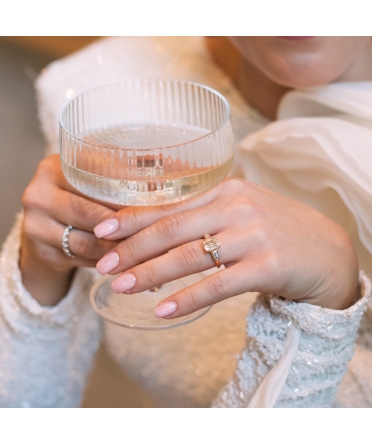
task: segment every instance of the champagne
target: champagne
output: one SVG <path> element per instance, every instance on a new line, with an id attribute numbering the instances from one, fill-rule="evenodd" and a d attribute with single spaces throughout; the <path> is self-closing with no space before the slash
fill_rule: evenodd
<path id="1" fill-rule="evenodd" d="M 68 181 L 80 192 L 97 200 L 123 205 L 157 205 L 181 201 L 203 193 L 219 183 L 228 174 L 233 162 L 230 147 L 217 147 L 205 143 L 204 136 L 210 133 L 207 129 L 189 124 L 183 124 L 178 126 L 170 125 L 141 124 L 128 126 L 123 125 L 90 132 L 79 137 L 83 142 L 81 148 L 75 144 L 61 160 L 63 171 Z"/>

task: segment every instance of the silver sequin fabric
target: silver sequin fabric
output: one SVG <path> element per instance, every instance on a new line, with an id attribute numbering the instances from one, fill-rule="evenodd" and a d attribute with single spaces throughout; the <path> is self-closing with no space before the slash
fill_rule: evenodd
<path id="1" fill-rule="evenodd" d="M 362 271 L 360 278 L 364 291 L 361 299 L 349 309 L 342 311 L 331 310 L 313 305 L 288 301 L 269 295 L 260 295 L 250 310 L 247 321 L 247 337 L 246 346 L 240 357 L 234 376 L 212 404 L 216 407 L 246 407 L 259 385 L 278 360 L 284 355 L 288 329 L 293 323 L 300 331 L 300 343 L 285 384 L 274 407 L 330 407 L 335 399 L 338 388 L 354 352 L 359 323 L 366 308 L 371 292 L 371 283 Z"/>

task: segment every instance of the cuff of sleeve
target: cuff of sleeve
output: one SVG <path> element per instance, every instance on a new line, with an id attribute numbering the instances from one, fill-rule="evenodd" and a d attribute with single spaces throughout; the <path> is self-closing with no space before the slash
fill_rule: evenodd
<path id="1" fill-rule="evenodd" d="M 341 339 L 342 336 L 346 337 L 355 334 L 358 328 L 360 320 L 366 308 L 371 295 L 371 282 L 362 270 L 359 273 L 359 283 L 360 295 L 356 302 L 349 308 L 342 310 L 334 310 L 306 303 L 296 302 L 285 300 L 279 297 L 270 297 L 269 302 L 271 312 L 276 316 L 282 316 L 305 332 L 329 339 Z"/>
<path id="2" fill-rule="evenodd" d="M 23 215 L 18 213 L 16 222 L 11 232 L 5 242 L 1 253 L 0 262 L 1 271 L 0 276 L 0 309 L 6 322 L 14 329 L 18 331 L 22 331 L 22 326 L 32 323 L 44 326 L 50 325 L 54 326 L 63 325 L 67 322 L 78 320 L 83 307 L 90 306 L 87 296 L 94 279 L 94 275 L 91 270 L 82 268 L 77 270 L 68 293 L 61 301 L 58 305 L 52 307 L 42 306 L 36 301 L 23 285 L 21 274 L 19 267 L 19 255 Z"/>
<path id="3" fill-rule="evenodd" d="M 361 297 L 353 306 L 344 310 L 336 310 L 328 309 L 306 303 L 298 303 L 267 295 L 259 295 L 248 316 L 247 335 L 247 347 L 239 364 L 239 383 L 246 401 L 250 400 L 260 383 L 286 352 L 286 343 L 289 327 L 293 324 L 300 332 L 299 345 L 286 381 L 275 406 L 299 406 L 330 406 L 334 398 L 339 385 L 354 351 L 356 338 L 361 319 L 371 295 L 371 283 L 364 273 L 360 271 Z"/>
<path id="4" fill-rule="evenodd" d="M 260 294 L 251 309 L 247 319 L 247 337 L 246 346 L 240 356 L 234 377 L 222 390 L 213 403 L 214 407 L 248 407 L 261 383 L 287 352 L 290 326 L 294 326 L 299 334 L 298 344 L 284 385 L 281 389 L 274 407 L 328 407 L 332 405 L 337 389 L 346 370 L 353 353 L 360 320 L 371 295 L 371 283 L 362 271 L 360 274 L 361 298 L 351 307 L 344 310 L 336 310 L 326 309 L 306 303 L 297 303 L 269 295 Z"/>

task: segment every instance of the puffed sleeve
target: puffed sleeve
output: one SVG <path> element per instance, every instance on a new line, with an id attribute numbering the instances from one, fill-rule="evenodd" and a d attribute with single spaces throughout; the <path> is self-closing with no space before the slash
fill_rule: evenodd
<path id="1" fill-rule="evenodd" d="M 95 351 L 98 349 L 102 328 L 100 319 L 91 308 L 88 297 L 93 278 L 92 273 L 87 269 L 78 269 L 68 294 L 57 306 L 51 307 L 40 306 L 23 286 L 20 271 L 18 266 L 22 215 L 18 215 L 17 221 L 3 246 L 0 261 L 0 407 L 78 407 L 81 401 L 87 375 L 91 367 Z"/>
<path id="2" fill-rule="evenodd" d="M 336 393 L 354 352 L 359 325 L 371 294 L 371 283 L 362 271 L 360 277 L 360 288 L 361 298 L 352 306 L 345 310 L 332 310 L 305 303 L 298 303 L 267 295 L 260 295 L 252 307 L 247 319 L 247 338 L 246 345 L 240 356 L 234 376 L 221 391 L 213 403 L 213 407 L 331 407 L 335 400 Z"/>

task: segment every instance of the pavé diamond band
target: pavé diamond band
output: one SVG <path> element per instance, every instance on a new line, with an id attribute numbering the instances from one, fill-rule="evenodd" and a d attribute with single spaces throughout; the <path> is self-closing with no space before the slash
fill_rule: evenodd
<path id="1" fill-rule="evenodd" d="M 62 238 L 62 249 L 65 254 L 69 257 L 71 258 L 75 258 L 77 256 L 70 250 L 69 245 L 69 237 L 70 233 L 73 229 L 73 226 L 69 225 L 65 228 Z"/>

